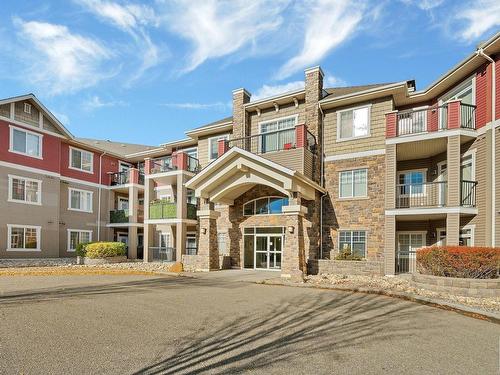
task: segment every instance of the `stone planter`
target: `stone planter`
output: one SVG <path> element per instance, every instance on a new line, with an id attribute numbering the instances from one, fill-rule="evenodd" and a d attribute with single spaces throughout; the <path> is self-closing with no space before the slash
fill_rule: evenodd
<path id="1" fill-rule="evenodd" d="M 379 261 L 367 260 L 356 261 L 348 260 L 310 260 L 308 266 L 310 274 L 329 274 L 352 275 L 384 275 L 383 262 Z"/>
<path id="2" fill-rule="evenodd" d="M 88 265 L 98 265 L 103 264 L 120 263 L 128 261 L 126 256 L 114 256 L 116 257 L 98 258 L 94 259 L 92 258 L 84 257 L 83 260 L 83 264 Z"/>
<path id="3" fill-rule="evenodd" d="M 425 275 L 416 273 L 412 275 L 412 283 L 415 287 L 430 290 L 437 292 L 452 294 L 457 296 L 476 297 L 500 297 L 500 279 L 475 279 L 459 278 L 435 276 L 431 275 Z"/>

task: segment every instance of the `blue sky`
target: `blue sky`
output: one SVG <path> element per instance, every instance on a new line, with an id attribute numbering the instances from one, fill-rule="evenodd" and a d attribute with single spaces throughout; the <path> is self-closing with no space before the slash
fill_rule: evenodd
<path id="1" fill-rule="evenodd" d="M 500 25 L 500 2 L 489 0 L 466 1 L 440 0 L 349 1 L 337 0 L 291 1 L 287 0 L 199 1 L 181 0 L 129 1 L 107 0 L 19 1 L 3 0 L 0 27 L 0 98 L 32 92 L 77 136 L 156 145 L 165 142 L 183 138 L 185 130 L 231 115 L 231 91 L 243 86 L 257 98 L 299 88 L 303 82 L 303 69 L 320 64 L 326 75 L 326 87 L 417 79 L 417 88 L 423 88 L 472 52 L 477 44 L 497 31 Z"/>

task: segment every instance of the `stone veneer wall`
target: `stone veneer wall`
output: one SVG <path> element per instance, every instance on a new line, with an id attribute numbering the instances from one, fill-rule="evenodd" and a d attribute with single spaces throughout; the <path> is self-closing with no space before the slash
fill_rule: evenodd
<path id="1" fill-rule="evenodd" d="M 283 194 L 270 187 L 258 185 L 243 194 L 235 200 L 234 205 L 230 206 L 217 206 L 216 210 L 222 214 L 217 220 L 217 233 L 226 233 L 226 246 L 228 246 L 232 267 L 241 268 L 243 263 L 243 251 L 244 247 L 243 238 L 243 228 L 248 227 L 278 226 L 287 227 L 290 223 L 286 215 L 277 214 L 271 215 L 265 215 L 243 216 L 243 205 L 247 202 L 260 197 L 275 196 L 284 196 Z M 319 194 L 316 201 L 304 201 L 301 203 L 309 209 L 303 220 L 303 227 L 302 232 L 299 236 L 304 237 L 304 262 L 317 258 L 319 237 Z"/>
<path id="2" fill-rule="evenodd" d="M 371 157 L 347 159 L 325 163 L 325 187 L 328 192 L 328 196 L 324 198 L 323 213 L 323 257 L 333 257 L 338 250 L 338 230 L 367 230 L 367 260 L 376 261 L 383 259 L 384 245 L 385 205 L 385 155 Z M 343 199 L 339 198 L 339 171 L 368 168 L 368 175 L 367 198 L 361 198 Z"/>
<path id="3" fill-rule="evenodd" d="M 427 289 L 438 292 L 446 293 L 470 297 L 500 297 L 500 279 L 470 279 L 462 278 L 442 277 L 429 275 L 413 274 L 412 277 L 412 283 L 417 287 Z"/>
<path id="4" fill-rule="evenodd" d="M 382 261 L 359 261 L 337 260 L 318 260 L 314 261 L 311 261 L 309 265 L 309 273 L 318 275 L 327 274 L 352 275 L 384 275 L 384 265 Z"/>

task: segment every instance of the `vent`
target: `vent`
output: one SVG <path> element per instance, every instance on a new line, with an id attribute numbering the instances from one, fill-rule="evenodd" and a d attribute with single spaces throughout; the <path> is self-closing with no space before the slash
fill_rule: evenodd
<path id="1" fill-rule="evenodd" d="M 24 112 L 28 114 L 31 114 L 31 108 L 32 108 L 31 104 L 25 103 L 24 104 Z"/>

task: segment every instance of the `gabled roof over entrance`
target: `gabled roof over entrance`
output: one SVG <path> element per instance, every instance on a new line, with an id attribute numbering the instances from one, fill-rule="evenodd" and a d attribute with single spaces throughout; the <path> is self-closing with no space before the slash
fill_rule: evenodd
<path id="1" fill-rule="evenodd" d="M 210 199 L 211 202 L 232 205 L 235 199 L 255 186 L 260 185 L 270 186 L 286 195 L 291 196 L 293 192 L 299 192 L 305 200 L 314 200 L 316 191 L 324 192 L 323 188 L 300 173 L 292 170 L 262 157 L 237 147 L 234 147 L 229 151 L 205 168 L 187 183 L 187 187 L 194 190 L 196 197 Z"/>

